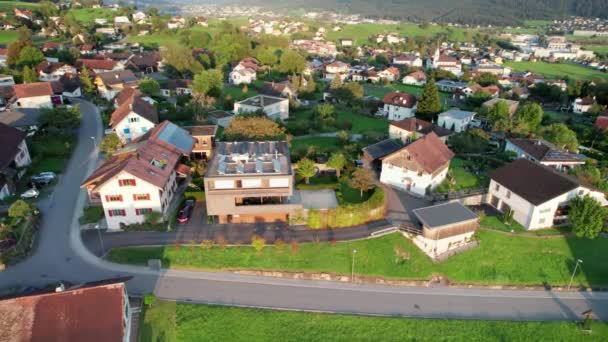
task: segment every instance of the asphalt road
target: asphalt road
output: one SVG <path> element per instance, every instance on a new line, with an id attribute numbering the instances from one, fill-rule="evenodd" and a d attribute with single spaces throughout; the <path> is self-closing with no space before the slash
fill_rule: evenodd
<path id="1" fill-rule="evenodd" d="M 142 267 L 112 264 L 96 257 L 84 246 L 77 223 L 86 194 L 78 188 L 82 180 L 94 169 L 97 159 L 90 136 L 100 138 L 102 129 L 96 107 L 82 101 L 83 120 L 79 133 L 79 142 L 67 169 L 45 207 L 43 223 L 34 254 L 28 259 L 0 273 L 0 289 L 6 290 L 32 286 L 39 286 L 58 281 L 77 283 L 124 276 L 134 277 L 127 284 L 130 294 L 142 294 L 152 291 L 160 298 L 191 302 L 333 312 L 395 316 L 463 318 L 468 319 L 545 320 L 579 320 L 581 312 L 591 308 L 601 320 L 608 320 L 608 293 L 563 293 L 548 291 L 516 291 L 445 288 L 399 287 L 376 285 L 350 284 L 237 275 L 223 272 L 158 271 Z"/>

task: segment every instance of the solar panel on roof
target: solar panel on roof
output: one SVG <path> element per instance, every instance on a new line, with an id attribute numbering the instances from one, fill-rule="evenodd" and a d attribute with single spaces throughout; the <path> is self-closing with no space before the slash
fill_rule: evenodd
<path id="1" fill-rule="evenodd" d="M 237 173 L 244 173 L 245 169 L 244 171 L 244 164 L 240 163 L 237 163 L 236 168 Z"/>
<path id="2" fill-rule="evenodd" d="M 260 160 L 256 160 L 256 172 L 258 173 L 262 173 L 263 171 L 263 162 Z"/>
<path id="3" fill-rule="evenodd" d="M 279 172 L 281 171 L 281 165 L 280 160 L 276 159 L 274 159 L 273 162 L 274 167 L 274 171 L 278 173 Z"/>
<path id="4" fill-rule="evenodd" d="M 222 161 L 221 161 L 218 166 L 217 172 L 222 175 L 226 173 L 226 163 Z"/>
<path id="5" fill-rule="evenodd" d="M 170 123 L 159 133 L 158 138 L 170 144 L 171 144 L 184 151 L 191 151 L 194 143 L 191 136 L 186 131 L 172 123 Z"/>

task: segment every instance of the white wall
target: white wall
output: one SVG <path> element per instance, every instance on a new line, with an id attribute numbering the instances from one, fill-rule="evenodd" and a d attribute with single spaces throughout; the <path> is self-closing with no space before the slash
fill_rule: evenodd
<path id="1" fill-rule="evenodd" d="M 472 119 L 472 117 L 467 117 L 467 118 L 463 120 L 456 119 L 449 117 L 439 115 L 438 120 L 438 126 L 447 128 L 448 129 L 452 129 L 452 125 L 453 126 L 453 130 L 458 133 L 464 131 L 468 129 L 468 126 Z"/>
<path id="2" fill-rule="evenodd" d="M 51 97 L 47 95 L 48 96 L 42 96 L 30 97 L 18 99 L 17 104 L 19 107 L 24 108 L 52 108 L 53 106 L 51 99 Z"/>
<path id="3" fill-rule="evenodd" d="M 397 106 L 390 104 L 384 104 L 384 111 L 387 116 L 388 120 L 396 121 L 408 118 L 414 117 L 417 107 L 415 104 L 413 108 L 401 107 L 403 106 Z"/>
<path id="4" fill-rule="evenodd" d="M 120 140 L 124 142 L 128 142 L 133 140 L 141 136 L 154 127 L 156 124 L 139 115 L 133 112 L 132 112 L 117 124 L 113 126 L 116 133 Z M 130 118 L 136 118 L 140 121 L 134 122 L 130 122 Z M 129 133 L 124 132 L 125 129 L 129 129 Z"/>
<path id="5" fill-rule="evenodd" d="M 382 183 L 391 185 L 412 193 L 419 196 L 425 196 L 427 187 L 430 185 L 432 190 L 435 188 L 446 178 L 449 168 L 447 168 L 433 178 L 431 174 L 425 173 L 419 175 L 418 172 L 400 168 L 392 165 L 386 162 L 382 163 L 382 169 L 380 179 Z"/>
<path id="6" fill-rule="evenodd" d="M 469 232 L 467 233 L 458 235 L 444 238 L 437 240 L 428 239 L 421 235 L 416 235 L 412 240 L 416 246 L 417 246 L 426 254 L 430 257 L 433 258 L 441 254 L 465 245 L 469 242 L 475 232 Z"/>
<path id="7" fill-rule="evenodd" d="M 20 168 L 28 165 L 31 164 L 31 160 L 28 148 L 26 143 L 24 139 L 19 145 L 19 150 L 16 155 L 14 160 L 15 162 L 16 167 Z"/>

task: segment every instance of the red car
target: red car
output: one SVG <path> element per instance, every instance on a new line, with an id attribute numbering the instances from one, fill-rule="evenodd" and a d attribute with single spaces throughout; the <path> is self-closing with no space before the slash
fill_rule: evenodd
<path id="1" fill-rule="evenodd" d="M 182 208 L 179 212 L 177 216 L 177 219 L 178 223 L 187 223 L 189 220 L 192 214 L 194 208 L 195 202 L 194 200 L 187 200 Z"/>

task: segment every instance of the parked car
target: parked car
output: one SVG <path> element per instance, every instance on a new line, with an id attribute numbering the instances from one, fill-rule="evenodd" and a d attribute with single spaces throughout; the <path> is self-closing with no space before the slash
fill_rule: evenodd
<path id="1" fill-rule="evenodd" d="M 30 189 L 21 194 L 20 197 L 23 199 L 37 198 L 39 195 L 40 194 L 38 190 L 31 188 L 33 189 Z"/>
<path id="2" fill-rule="evenodd" d="M 178 223 L 187 223 L 189 220 L 192 214 L 194 207 L 195 201 L 193 200 L 187 200 L 182 208 L 179 212 L 177 218 Z"/>
<path id="3" fill-rule="evenodd" d="M 37 175 L 31 177 L 31 181 L 34 182 L 40 182 L 45 184 L 43 185 L 45 185 L 51 182 L 56 179 L 56 174 L 53 172 L 42 172 Z"/>

